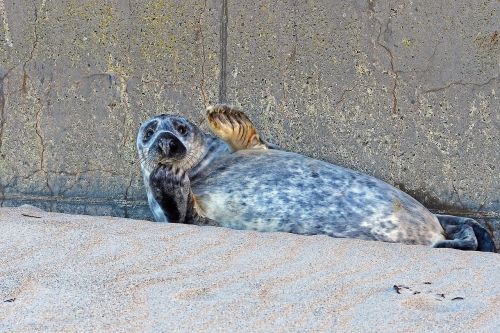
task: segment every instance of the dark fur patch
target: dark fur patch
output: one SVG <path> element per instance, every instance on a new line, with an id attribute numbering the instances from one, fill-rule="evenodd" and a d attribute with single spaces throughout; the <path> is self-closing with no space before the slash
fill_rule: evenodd
<path id="1" fill-rule="evenodd" d="M 152 189 L 155 200 L 158 202 L 168 220 L 173 223 L 183 223 L 185 218 L 185 212 L 181 212 L 181 209 L 187 207 L 189 198 L 186 194 L 190 192 L 190 187 L 189 180 L 186 175 L 182 170 L 172 170 L 172 167 L 160 165 L 150 174 L 150 188 Z"/>

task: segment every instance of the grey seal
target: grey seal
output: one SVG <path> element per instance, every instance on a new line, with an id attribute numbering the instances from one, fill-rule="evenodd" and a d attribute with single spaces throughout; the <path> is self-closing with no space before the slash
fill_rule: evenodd
<path id="1" fill-rule="evenodd" d="M 433 214 L 411 196 L 384 182 L 366 174 L 292 152 L 281 150 L 263 140 L 249 118 L 241 111 L 226 105 L 216 105 L 207 109 L 208 122 L 213 133 L 205 133 L 185 117 L 164 114 L 150 118 L 140 127 L 137 138 L 137 147 L 149 204 L 156 221 L 220 226 L 229 228 L 270 232 L 286 232 L 308 235 L 322 234 L 336 237 L 427 245 L 442 248 L 449 248 L 495 252 L 495 246 L 489 233 L 478 223 L 470 218 Z"/>

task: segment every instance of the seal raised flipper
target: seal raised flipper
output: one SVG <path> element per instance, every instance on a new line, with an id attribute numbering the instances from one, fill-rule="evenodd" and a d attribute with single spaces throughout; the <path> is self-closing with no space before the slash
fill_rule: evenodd
<path id="1" fill-rule="evenodd" d="M 213 133 L 228 143 L 234 151 L 245 149 L 265 149 L 276 148 L 272 145 L 268 144 L 261 139 L 254 125 L 244 112 L 224 104 L 218 104 L 207 108 L 207 116 L 209 125 Z"/>
<path id="2" fill-rule="evenodd" d="M 496 248 L 491 236 L 486 229 L 481 226 L 478 222 L 471 218 L 453 216 L 451 215 L 443 215 L 435 214 L 444 230 L 447 240 L 443 240 L 436 243 L 433 247 L 440 248 L 452 248 L 464 250 L 474 250 L 486 252 L 496 252 Z"/>

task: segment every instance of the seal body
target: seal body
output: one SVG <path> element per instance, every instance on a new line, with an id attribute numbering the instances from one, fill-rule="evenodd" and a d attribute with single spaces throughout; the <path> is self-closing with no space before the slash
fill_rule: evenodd
<path id="1" fill-rule="evenodd" d="M 445 239 L 442 228 L 436 217 L 417 201 L 408 195 L 384 182 L 368 175 L 298 154 L 279 150 L 241 150 L 217 159 L 191 181 L 193 191 L 197 196 L 204 214 L 221 226 L 239 229 L 263 231 L 278 231 L 302 234 L 323 234 L 335 237 L 342 237 L 430 245 Z"/>
<path id="2" fill-rule="evenodd" d="M 263 140 L 252 123 L 244 113 L 224 105 L 219 105 L 208 109 L 208 121 L 213 133 L 205 133 L 184 117 L 172 115 L 162 115 L 151 118 L 142 125 L 137 136 L 137 147 L 149 204 L 156 220 L 160 222 L 187 223 L 202 225 L 212 225 L 246 230 L 287 232 L 310 235 L 321 234 L 330 236 L 428 245 L 466 250 L 495 251 L 495 246 L 489 232 L 473 219 L 446 215 L 434 215 L 412 197 L 382 181 L 359 172 L 291 152 L 283 151 Z"/>

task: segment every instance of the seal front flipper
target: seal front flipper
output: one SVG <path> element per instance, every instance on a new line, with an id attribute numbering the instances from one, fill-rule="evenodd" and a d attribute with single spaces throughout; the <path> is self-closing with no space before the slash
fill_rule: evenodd
<path id="1" fill-rule="evenodd" d="M 207 116 L 209 125 L 213 133 L 228 143 L 234 151 L 245 149 L 275 149 L 275 146 L 267 143 L 261 139 L 255 127 L 245 113 L 241 111 L 223 104 L 207 107 Z"/>
<path id="2" fill-rule="evenodd" d="M 437 248 L 452 248 L 464 250 L 474 250 L 486 252 L 496 252 L 495 245 L 491 236 L 485 228 L 481 226 L 478 222 L 470 218 L 435 214 L 444 230 L 447 240 L 440 241 L 433 245 Z"/>
<path id="3" fill-rule="evenodd" d="M 190 182 L 186 173 L 181 170 L 173 170 L 171 166 L 160 164 L 151 173 L 149 179 L 150 186 L 154 198 L 161 208 L 166 217 L 168 222 L 175 223 L 185 223 L 187 213 L 187 209 L 190 198 Z"/>
<path id="4" fill-rule="evenodd" d="M 203 216 L 201 204 L 191 190 L 190 180 L 185 170 L 172 168 L 174 167 L 159 164 L 152 172 L 149 179 L 151 189 L 154 198 L 161 208 L 168 222 L 175 223 L 182 223 L 202 225 L 216 225 L 215 222 Z"/>

